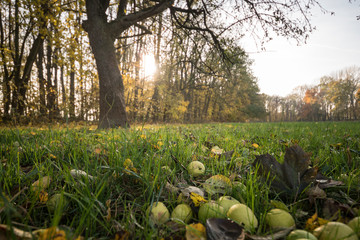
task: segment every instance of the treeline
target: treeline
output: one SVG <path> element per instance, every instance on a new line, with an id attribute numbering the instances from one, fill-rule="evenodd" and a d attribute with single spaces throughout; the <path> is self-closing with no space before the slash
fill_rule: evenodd
<path id="1" fill-rule="evenodd" d="M 267 113 L 266 121 L 322 121 L 333 120 L 337 121 L 342 120 L 358 120 L 360 116 L 360 67 L 354 66 L 339 71 L 331 75 L 322 77 L 317 85 L 311 86 L 300 86 L 294 89 L 293 93 L 285 97 L 273 96 L 265 96 L 265 101 Z"/>
<path id="2" fill-rule="evenodd" d="M 226 48 L 218 49 L 199 34 L 170 26 L 169 16 L 163 14 L 153 18 L 152 23 L 146 22 L 146 29 L 152 29 L 153 35 L 146 35 L 140 24 L 130 29 L 115 42 L 125 87 L 125 99 L 130 122 L 192 122 L 215 121 L 242 121 L 250 119 L 264 119 L 266 115 L 263 95 L 259 95 L 259 89 L 255 78 L 250 71 L 251 62 L 243 50 L 229 37 L 221 41 L 226 41 Z M 2 100 L 0 106 L 1 119 L 5 122 L 22 123 L 33 122 L 78 120 L 97 121 L 99 117 L 99 87 L 95 64 L 86 33 L 82 28 L 82 22 L 86 18 L 84 1 L 54 0 L 38 0 L 34 1 L 22 0 L 8 0 L 0 2 L 0 71 L 1 85 L 0 96 Z M 157 70 L 154 75 L 148 76 L 144 73 L 145 55 L 153 56 Z M 116 12 L 111 13 L 110 7 L 110 15 L 116 16 Z"/>
<path id="3" fill-rule="evenodd" d="M 334 120 L 357 120 L 360 115 L 359 67 L 350 67 L 330 76 L 323 77 L 317 85 L 299 87 L 288 97 L 270 96 L 260 94 L 256 79 L 251 72 L 251 61 L 243 49 L 236 44 L 238 39 L 228 36 L 221 39 L 221 44 L 209 40 L 206 35 L 173 26 L 169 14 L 163 13 L 146 22 L 134 26 L 116 40 L 115 45 L 125 86 L 125 99 L 129 121 L 133 123 L 231 121 L 311 121 Z M 86 18 L 84 1 L 56 0 L 6 0 L 0 2 L 0 116 L 2 121 L 16 123 L 83 120 L 88 121 L 99 121 L 99 83 L 95 63 L 86 32 L 82 28 L 82 23 Z M 145 56 L 152 58 L 157 71 L 152 75 L 148 75 L 145 69 L 154 66 L 146 65 Z M 110 7 L 109 17 L 115 17 L 117 12 Z M 153 35 L 147 34 L 146 29 L 151 29 Z"/>

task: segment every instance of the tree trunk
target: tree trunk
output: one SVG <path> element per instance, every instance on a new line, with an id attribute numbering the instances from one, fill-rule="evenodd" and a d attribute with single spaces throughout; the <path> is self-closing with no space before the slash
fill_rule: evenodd
<path id="1" fill-rule="evenodd" d="M 38 73 L 39 89 L 40 110 L 40 114 L 42 118 L 46 113 L 46 105 L 45 86 L 45 81 L 43 71 L 43 56 L 44 58 L 43 45 L 39 50 L 38 54 L 37 63 L 36 61 Z"/>
<path id="2" fill-rule="evenodd" d="M 1 12 L 0 13 L 0 40 L 1 56 L 3 60 L 2 63 L 4 71 L 3 78 L 2 95 L 3 93 L 3 101 L 4 107 L 3 105 L 4 111 L 3 116 L 3 120 L 6 121 L 10 120 L 10 115 L 9 111 L 10 109 L 11 95 L 11 91 L 10 86 L 11 76 L 9 72 L 6 59 L 7 59 L 5 52 L 5 34 L 2 19 L 3 18 Z M 9 12 L 11 8 L 9 6 Z M 9 13 L 10 17 L 11 13 Z"/>
<path id="3" fill-rule="evenodd" d="M 114 38 L 112 38 L 107 28 L 105 16 L 99 15 L 99 4 L 91 1 L 87 1 L 86 4 L 88 16 L 88 20 L 83 25 L 84 28 L 88 33 L 90 43 L 96 62 L 99 77 L 100 99 L 100 105 L 99 128 L 127 127 L 129 125 L 127 117 L 124 95 L 124 89 L 123 80 L 118 66 L 118 62 L 116 58 L 114 43 Z"/>

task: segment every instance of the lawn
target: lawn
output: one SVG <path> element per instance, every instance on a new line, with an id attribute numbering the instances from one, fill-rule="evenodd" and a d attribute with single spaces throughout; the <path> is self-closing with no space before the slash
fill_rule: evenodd
<path id="1" fill-rule="evenodd" d="M 296 228 L 311 230 L 328 221 L 347 222 L 359 215 L 360 199 L 360 122 L 300 122 L 296 123 L 256 123 L 224 124 L 164 125 L 137 126 L 130 129 L 97 130 L 90 126 L 58 126 L 31 128 L 0 128 L 0 236 L 16 236 L 23 239 L 39 238 L 43 239 L 52 234 L 50 229 L 67 238 L 125 239 L 190 238 L 191 231 L 182 223 L 172 221 L 156 222 L 148 208 L 161 201 L 171 213 L 180 202 L 191 206 L 192 216 L 187 224 L 201 230 L 198 210 L 207 201 L 216 200 L 222 195 L 230 195 L 253 210 L 258 222 L 258 227 L 246 229 L 246 237 L 253 240 L 255 236 L 266 236 L 279 230 L 270 228 L 265 215 L 273 208 L 287 209 L 295 221 Z M 279 188 L 275 188 L 260 174 L 259 167 L 252 164 L 256 158 L 269 154 L 283 164 L 287 148 L 298 146 L 309 154 L 310 167 L 321 173 L 321 180 L 331 184 L 315 193 L 307 191 L 320 182 L 313 181 L 295 194 L 284 194 Z M 206 190 L 207 179 L 217 175 L 223 177 L 230 181 L 230 190 L 221 186 L 213 191 Z M 204 164 L 206 171 L 198 176 L 194 176 L 186 169 L 191 161 L 198 161 Z M 189 186 L 198 187 L 205 197 L 186 192 Z M 203 221 L 202 225 L 211 231 L 211 227 Z M 280 235 L 283 239 L 288 232 L 280 231 Z"/>

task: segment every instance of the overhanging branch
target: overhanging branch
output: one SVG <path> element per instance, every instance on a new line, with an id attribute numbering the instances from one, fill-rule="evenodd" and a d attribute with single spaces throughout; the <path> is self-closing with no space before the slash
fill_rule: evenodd
<path id="1" fill-rule="evenodd" d="M 118 14 L 117 19 L 107 24 L 108 30 L 111 35 L 115 38 L 116 38 L 125 30 L 131 26 L 136 24 L 146 19 L 156 15 L 164 11 L 170 7 L 173 3 L 173 0 L 162 0 L 156 5 L 152 7 L 146 8 L 137 12 L 126 15 Z M 150 31 L 146 29 L 149 33 L 151 33 Z"/>

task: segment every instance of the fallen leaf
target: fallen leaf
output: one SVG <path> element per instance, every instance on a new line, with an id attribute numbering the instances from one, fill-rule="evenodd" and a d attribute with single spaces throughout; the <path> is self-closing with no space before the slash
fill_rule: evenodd
<path id="1" fill-rule="evenodd" d="M 328 220 L 318 217 L 317 213 L 316 212 L 313 216 L 306 221 L 305 230 L 311 232 L 316 228 L 329 222 Z"/>
<path id="2" fill-rule="evenodd" d="M 283 194 L 290 195 L 295 197 L 309 186 L 315 182 L 318 171 L 318 169 L 309 167 L 310 163 L 310 154 L 304 152 L 298 145 L 295 145 L 287 149 L 284 158 L 284 163 L 280 164 L 274 157 L 268 154 L 257 156 L 254 162 L 253 161 L 253 166 L 258 167 L 258 173 L 265 181 L 270 182 L 270 186 L 275 190 Z"/>
<path id="3" fill-rule="evenodd" d="M 107 215 L 105 217 L 106 220 L 109 221 L 111 220 L 111 208 L 110 207 L 111 203 L 111 199 L 108 199 L 106 202 L 107 211 Z"/>
<path id="4" fill-rule="evenodd" d="M 126 240 L 130 239 L 130 233 L 128 231 L 122 230 L 120 231 L 115 233 L 115 235 L 114 240 Z"/>
<path id="5" fill-rule="evenodd" d="M 258 236 L 254 235 L 246 234 L 246 239 L 259 240 L 272 240 L 281 239 L 285 239 L 285 237 L 296 227 L 292 227 L 288 228 L 285 229 L 281 230 L 280 230 L 271 234 L 267 236 Z"/>
<path id="6" fill-rule="evenodd" d="M 206 240 L 206 228 L 200 223 L 192 223 L 194 224 L 187 225 L 186 228 L 186 240 Z"/>
<path id="7" fill-rule="evenodd" d="M 38 240 L 67 240 L 65 231 L 61 230 L 56 227 L 49 227 L 51 228 L 37 230 L 33 231 L 33 234 L 38 236 Z"/>
<path id="8" fill-rule="evenodd" d="M 259 145 L 255 143 L 253 143 L 252 146 L 253 147 L 256 149 L 259 148 Z"/>
<path id="9" fill-rule="evenodd" d="M 206 224 L 206 231 L 207 239 L 210 240 L 241 240 L 245 239 L 245 232 L 242 226 L 241 226 L 233 221 L 226 219 L 214 218 L 210 218 L 212 219 L 207 219 Z"/>
<path id="10" fill-rule="evenodd" d="M 48 200 L 48 193 L 43 190 L 41 190 L 39 194 L 39 199 L 40 203 L 46 203 Z"/>
<path id="11" fill-rule="evenodd" d="M 326 194 L 324 190 L 318 187 L 318 185 L 317 185 L 313 187 L 310 187 L 310 188 L 306 190 L 306 194 L 308 195 L 311 200 L 318 199 L 322 199 L 326 198 Z"/>
<path id="12" fill-rule="evenodd" d="M 89 180 L 93 180 L 94 178 L 94 177 L 88 174 L 84 171 L 75 169 L 71 169 L 73 170 L 70 170 L 70 175 L 74 178 L 88 178 Z"/>
<path id="13" fill-rule="evenodd" d="M 190 197 L 195 207 L 199 207 L 202 204 L 207 202 L 207 200 L 202 196 L 196 193 L 192 192 L 190 193 Z"/>
<path id="14" fill-rule="evenodd" d="M 33 239 L 32 234 L 29 232 L 27 232 L 17 228 L 8 226 L 9 225 L 0 224 L 0 239 L 11 239 L 12 234 L 16 236 L 17 238 L 26 240 L 29 239 Z"/>
<path id="15" fill-rule="evenodd" d="M 215 146 L 211 149 L 211 153 L 212 153 L 216 155 L 220 155 L 225 152 L 224 151 L 224 150 L 217 146 Z"/>

